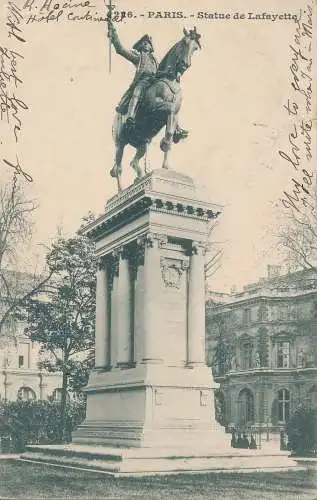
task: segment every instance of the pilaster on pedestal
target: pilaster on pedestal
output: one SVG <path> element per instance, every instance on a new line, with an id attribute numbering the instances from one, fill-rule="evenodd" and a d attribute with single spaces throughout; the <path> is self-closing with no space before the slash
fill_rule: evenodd
<path id="1" fill-rule="evenodd" d="M 164 239 L 159 234 L 148 233 L 144 239 L 144 271 L 143 278 L 144 282 L 143 287 L 143 353 L 142 363 L 161 363 L 162 359 L 160 355 L 160 309 L 158 305 L 161 293 L 161 279 L 160 256 L 160 248 Z"/>
<path id="2" fill-rule="evenodd" d="M 95 369 L 102 370 L 109 366 L 110 345 L 109 330 L 109 301 L 108 292 L 109 294 L 108 285 L 108 273 L 106 264 L 101 258 L 96 277 L 96 308 L 95 331 Z"/>
<path id="3" fill-rule="evenodd" d="M 110 364 L 112 368 L 117 365 L 118 357 L 118 346 L 117 348 L 118 341 L 116 333 L 117 332 L 119 303 L 118 302 L 118 287 L 119 265 L 119 255 L 118 251 L 115 251 L 110 254 L 109 260 L 110 262 L 109 266 L 111 270 L 111 273 L 109 281 L 110 295 L 110 320 Z"/>
<path id="4" fill-rule="evenodd" d="M 204 264 L 205 244 L 202 242 L 192 241 L 190 252 L 191 253 L 189 273 L 188 311 L 188 366 L 194 367 L 196 365 L 205 365 L 205 359 L 205 273 Z"/>
<path id="5" fill-rule="evenodd" d="M 132 298 L 132 294 L 131 275 L 129 261 L 129 254 L 126 248 L 121 248 L 119 256 L 119 265 L 118 282 L 116 292 L 116 302 L 117 308 L 116 312 L 117 316 L 116 330 L 117 342 L 117 366 L 124 367 L 132 366 L 134 360 L 133 331 L 132 319 L 133 315 L 132 307 L 133 303 Z"/>

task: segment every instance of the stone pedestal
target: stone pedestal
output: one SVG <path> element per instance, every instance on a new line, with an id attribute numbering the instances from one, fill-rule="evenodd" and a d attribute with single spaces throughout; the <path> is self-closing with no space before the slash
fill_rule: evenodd
<path id="1" fill-rule="evenodd" d="M 109 201 L 104 215 L 87 227 L 85 233 L 95 240 L 97 257 L 100 261 L 97 280 L 96 351 L 96 369 L 92 371 L 86 388 L 87 400 L 87 413 L 85 422 L 73 435 L 73 443 L 119 447 L 186 449 L 191 451 L 210 446 L 214 448 L 228 448 L 228 437 L 216 422 L 214 416 L 214 385 L 211 371 L 205 364 L 205 306 L 204 263 L 209 221 L 218 215 L 220 207 L 199 201 L 193 181 L 188 177 L 172 171 L 156 170 Z"/>
<path id="2" fill-rule="evenodd" d="M 198 199 L 192 179 L 176 172 L 165 170 L 156 170 L 108 201 L 104 214 L 85 228 L 84 233 L 95 240 L 99 267 L 97 279 L 96 336 L 96 368 L 91 372 L 86 390 L 87 397 L 87 412 L 85 422 L 73 433 L 73 443 L 65 447 L 31 447 L 24 458 L 91 467 L 118 474 L 129 473 L 158 473 L 182 471 L 248 469 L 261 468 L 260 454 L 250 450 L 237 451 L 230 448 L 230 437 L 215 420 L 214 391 L 218 385 L 213 382 L 212 373 L 205 363 L 205 311 L 204 256 L 207 243 L 209 221 L 219 214 L 220 208 Z M 277 453 L 273 468 L 283 468 L 290 464 L 285 453 Z M 268 467 L 269 461 L 267 456 L 263 463 Z"/>

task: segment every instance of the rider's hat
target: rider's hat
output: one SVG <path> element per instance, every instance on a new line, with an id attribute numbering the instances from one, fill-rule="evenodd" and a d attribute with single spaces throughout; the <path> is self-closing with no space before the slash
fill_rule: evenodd
<path id="1" fill-rule="evenodd" d="M 141 47 L 143 42 L 147 42 L 149 43 L 151 47 L 151 51 L 153 52 L 154 50 L 153 46 L 152 39 L 148 34 L 146 34 L 138 40 L 133 46 L 133 50 L 134 49 L 140 52 L 141 51 Z"/>

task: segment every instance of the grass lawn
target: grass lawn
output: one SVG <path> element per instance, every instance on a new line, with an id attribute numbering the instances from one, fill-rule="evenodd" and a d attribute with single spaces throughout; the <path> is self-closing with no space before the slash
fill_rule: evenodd
<path id="1" fill-rule="evenodd" d="M 116 479 L 102 474 L 49 466 L 40 464 L 34 464 L 12 460 L 0 460 L 0 499 L 59 499 L 63 500 L 74 499 L 147 499 L 179 499 L 183 500 L 204 498 L 213 500 L 222 499 L 226 500 L 237 499 L 249 500 L 259 499 L 308 500 L 317 499 L 317 471 L 293 471 L 274 473 L 260 473 L 200 474 L 137 478 L 126 478 Z"/>

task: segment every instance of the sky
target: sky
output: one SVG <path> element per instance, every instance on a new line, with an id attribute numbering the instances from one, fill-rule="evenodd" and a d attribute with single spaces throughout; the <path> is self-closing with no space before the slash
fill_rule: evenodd
<path id="1" fill-rule="evenodd" d="M 223 210 L 214 239 L 224 246 L 223 264 L 209 285 L 216 290 L 230 290 L 233 284 L 239 287 L 266 274 L 266 264 L 275 264 L 278 260 L 277 241 L 272 235 L 283 192 L 292 190 L 293 165 L 281 157 L 279 150 L 292 154 L 289 138 L 294 126 L 293 116 L 284 108 L 288 101 L 295 99 L 305 119 L 316 114 L 316 107 L 306 114 L 303 97 L 292 86 L 294 75 L 290 67 L 296 54 L 292 48 L 296 34 L 296 23 L 288 18 L 310 8 L 313 0 L 269 0 L 255 3 L 248 0 L 202 0 L 198 2 L 155 0 L 149 2 L 120 0 L 116 8 L 122 12 L 131 10 L 133 17 L 116 24 L 123 45 L 129 47 L 146 32 L 152 36 L 157 55 L 160 59 L 182 35 L 183 27 L 191 28 L 195 25 L 201 34 L 202 50 L 194 54 L 191 67 L 182 78 L 183 101 L 180 116 L 181 125 L 189 131 L 189 138 L 172 148 L 171 167 L 193 178 L 201 194 L 210 201 L 222 205 Z M 8 93 L 22 100 L 29 109 L 19 108 L 20 127 L 17 143 L 13 133 L 15 121 L 11 115 L 9 124 L 3 115 L 0 125 L 2 157 L 12 162 L 18 156 L 21 167 L 32 177 L 33 182 L 24 181 L 26 195 L 37 200 L 38 208 L 34 216 L 34 232 L 30 248 L 24 253 L 26 266 L 40 265 L 47 245 L 54 240 L 58 231 L 70 236 L 77 229 L 82 217 L 90 211 L 98 214 L 103 212 L 107 199 L 116 194 L 116 182 L 109 176 L 114 154 L 111 130 L 115 106 L 135 74 L 133 66 L 112 51 L 109 73 L 109 49 L 105 22 L 72 19 L 85 16 L 88 9 L 93 17 L 105 16 L 105 4 L 100 0 L 86 2 L 72 1 L 16 0 L 20 31 L 12 30 L 26 42 L 17 39 L 6 24 L 12 12 L 2 5 L 0 11 L 0 45 L 24 56 L 16 56 L 16 73 L 21 81 L 13 89 L 13 80 L 8 83 Z M 163 160 L 158 137 L 153 140 L 146 161 L 150 169 L 160 168 Z M 134 151 L 128 147 L 124 157 L 124 182 L 126 186 L 134 180 L 128 165 Z M 9 179 L 13 170 L 2 161 L 0 168 L 0 181 Z M 181 11 L 184 18 L 165 19 L 163 12 L 168 12 L 170 17 Z M 301 149 L 301 168 L 311 167 Z M 230 19 L 216 19 L 220 14 L 229 14 Z M 52 20 L 37 21 L 50 13 Z M 255 19 L 255 14 L 263 14 L 264 19 Z M 246 19 L 236 19 L 235 12 Z M 284 18 L 271 19 L 277 14 Z"/>

